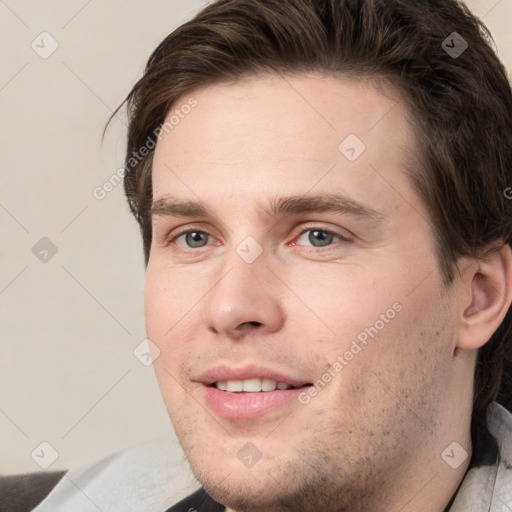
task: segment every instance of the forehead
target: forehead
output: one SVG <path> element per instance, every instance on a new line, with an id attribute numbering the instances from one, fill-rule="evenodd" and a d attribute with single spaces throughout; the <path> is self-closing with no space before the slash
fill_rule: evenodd
<path id="1" fill-rule="evenodd" d="M 234 83 L 213 85 L 195 90 L 177 100 L 166 119 L 174 118 L 174 123 L 168 133 L 163 132 L 156 148 L 153 164 L 153 186 L 155 199 L 169 194 L 204 200 L 221 189 L 227 196 L 254 198 L 255 190 L 261 195 L 303 194 L 312 189 L 323 192 L 337 185 L 357 199 L 388 194 L 391 202 L 396 202 L 396 188 L 406 187 L 404 174 L 409 165 L 409 155 L 414 152 L 415 140 L 408 122 L 408 112 L 399 95 L 391 87 L 381 83 L 378 88 L 374 82 L 314 74 L 310 75 L 270 76 L 249 77 Z M 185 109 L 178 122 L 176 114 L 192 97 L 196 106 L 192 109 Z"/>

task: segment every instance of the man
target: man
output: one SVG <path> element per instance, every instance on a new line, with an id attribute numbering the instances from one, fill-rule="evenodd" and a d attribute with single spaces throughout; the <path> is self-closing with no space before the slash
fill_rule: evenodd
<path id="1" fill-rule="evenodd" d="M 145 297 L 146 323 L 158 382 L 181 446 L 202 488 L 168 511 L 276 512 L 281 511 L 512 511 L 512 418 L 496 401 L 500 387 L 506 401 L 505 361 L 511 350 L 512 250 L 512 203 L 503 192 L 512 184 L 512 96 L 506 73 L 488 43 L 484 26 L 455 0 L 219 0 L 167 37 L 149 59 L 145 72 L 128 97 L 129 126 L 125 187 L 130 206 L 142 229 L 147 266 Z"/>

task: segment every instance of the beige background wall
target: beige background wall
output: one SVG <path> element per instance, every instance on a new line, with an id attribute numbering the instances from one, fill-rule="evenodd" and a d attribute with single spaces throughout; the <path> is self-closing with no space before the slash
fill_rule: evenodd
<path id="1" fill-rule="evenodd" d="M 26 0 L 0 0 L 0 115 L 1 158 L 0 209 L 1 262 L 0 279 L 0 473 L 36 471 L 56 457 L 52 449 L 39 443 L 48 442 L 58 454 L 50 469 L 69 468 L 101 457 L 108 453 L 172 431 L 158 391 L 151 366 L 147 367 L 132 353 L 145 337 L 142 300 L 144 269 L 138 227 L 128 212 L 119 184 L 101 200 L 95 198 L 92 190 L 103 185 L 122 164 L 125 130 L 122 120 L 115 120 L 103 145 L 100 140 L 103 124 L 140 75 L 148 55 L 166 35 L 207 3 L 202 0 L 155 0 L 143 1 L 55 0 L 37 3 Z M 484 19 L 494 34 L 500 54 L 508 68 L 512 70 L 512 0 L 472 0 L 467 2 Z"/>

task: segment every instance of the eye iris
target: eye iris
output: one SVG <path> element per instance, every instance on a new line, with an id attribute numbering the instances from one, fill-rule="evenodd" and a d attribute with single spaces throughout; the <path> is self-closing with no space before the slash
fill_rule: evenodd
<path id="1" fill-rule="evenodd" d="M 201 247 L 207 244 L 208 237 L 209 236 L 204 233 L 198 232 L 189 232 L 191 233 L 187 233 L 185 238 L 186 244 L 190 247 Z"/>
<path id="2" fill-rule="evenodd" d="M 320 247 L 330 245 L 333 241 L 333 235 L 324 231 L 314 230 L 310 232 L 308 237 L 310 242 L 313 246 Z"/>

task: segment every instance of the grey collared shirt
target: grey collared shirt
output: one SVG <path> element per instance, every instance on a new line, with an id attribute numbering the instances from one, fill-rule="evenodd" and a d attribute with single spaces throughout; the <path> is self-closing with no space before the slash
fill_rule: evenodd
<path id="1" fill-rule="evenodd" d="M 64 476 L 43 502 L 35 508 L 33 512 L 117 512 L 121 510 L 140 510 L 146 512 L 163 512 L 200 487 L 184 463 L 184 458 L 175 440 L 162 439 L 122 451 L 94 464 L 79 469 L 71 470 Z M 489 408 L 487 418 L 489 430 L 498 443 L 498 455 L 495 464 L 471 468 L 465 476 L 449 512 L 512 512 L 512 414 L 494 402 Z"/>

